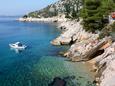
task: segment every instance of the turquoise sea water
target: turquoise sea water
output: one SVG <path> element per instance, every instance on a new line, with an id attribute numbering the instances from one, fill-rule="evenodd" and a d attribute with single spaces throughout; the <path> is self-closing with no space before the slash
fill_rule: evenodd
<path id="1" fill-rule="evenodd" d="M 55 25 L 46 23 L 28 22 L 21 22 L 17 21 L 13 18 L 0 18 L 0 86 L 48 86 L 48 84 L 52 82 L 55 77 L 59 77 L 63 79 L 66 77 L 73 76 L 74 76 L 74 79 L 66 79 L 67 85 L 68 86 L 91 86 L 87 84 L 91 82 L 88 81 L 93 81 L 90 73 L 85 65 L 80 63 L 72 63 L 70 62 L 58 55 L 59 52 L 64 50 L 66 49 L 65 46 L 59 47 L 61 46 L 52 46 L 50 43 L 51 39 L 52 40 L 59 35 L 60 31 L 58 29 L 57 30 Z M 9 48 L 11 47 L 7 44 L 16 42 L 19 41 L 23 43 L 29 47 L 25 50 L 19 53 L 16 53 L 16 51 Z"/>

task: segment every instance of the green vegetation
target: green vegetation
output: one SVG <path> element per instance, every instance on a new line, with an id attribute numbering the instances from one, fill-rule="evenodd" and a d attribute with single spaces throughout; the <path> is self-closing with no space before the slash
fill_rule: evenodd
<path id="1" fill-rule="evenodd" d="M 71 18 L 78 18 L 78 12 L 76 12 L 75 8 L 73 8 L 71 16 L 73 17 Z"/>
<path id="2" fill-rule="evenodd" d="M 32 12 L 28 14 L 28 17 L 33 17 L 37 18 L 42 17 L 46 17 L 44 18 L 56 16 L 61 14 L 65 14 L 65 17 L 68 18 L 75 19 L 79 18 L 79 14 L 80 6 L 82 5 L 82 1 L 80 0 L 59 0 L 62 2 L 59 2 L 49 5 L 45 8 L 38 11 Z"/>
<path id="3" fill-rule="evenodd" d="M 41 10 L 29 13 L 28 16 L 29 17 L 37 18 L 44 17 L 46 18 L 49 17 L 57 16 L 58 14 L 57 10 L 55 6 L 56 5 L 48 5 L 47 7 Z"/>
<path id="4" fill-rule="evenodd" d="M 38 18 L 38 16 L 37 12 L 32 12 L 28 14 L 28 17 L 32 17 L 35 18 L 33 17 Z"/>
<path id="5" fill-rule="evenodd" d="M 69 16 L 71 10 L 70 7 L 71 6 L 70 3 L 67 3 L 64 5 L 65 9 L 65 13 L 66 17 L 65 15 L 66 18 L 70 18 L 70 14 Z"/>
<path id="6" fill-rule="evenodd" d="M 114 30 L 115 28 L 115 21 L 111 26 Z"/>
<path id="7" fill-rule="evenodd" d="M 87 31 L 92 31 L 92 32 L 96 30 L 100 30 L 104 28 L 107 24 L 108 22 L 107 23 L 107 18 L 110 13 L 115 10 L 115 0 L 83 0 L 83 9 L 81 11 L 81 17 L 83 17 L 83 23 L 84 29 L 89 30 Z"/>
<path id="8" fill-rule="evenodd" d="M 79 18 L 79 12 L 81 4 L 80 0 L 73 0 L 73 3 L 70 3 L 70 1 L 67 1 L 69 2 L 64 5 L 65 9 L 65 17 L 68 18 L 76 19 Z"/>
<path id="9" fill-rule="evenodd" d="M 23 18 L 27 18 L 28 16 L 29 15 L 24 15 Z"/>
<path id="10" fill-rule="evenodd" d="M 110 25 L 105 26 L 103 29 L 102 29 L 100 34 L 99 37 L 101 39 L 105 37 L 106 36 L 110 36 L 110 32 L 112 31 L 112 26 Z"/>

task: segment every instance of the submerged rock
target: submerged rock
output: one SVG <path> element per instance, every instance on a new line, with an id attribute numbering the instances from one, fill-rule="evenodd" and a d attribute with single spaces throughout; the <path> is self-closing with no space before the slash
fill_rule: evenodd
<path id="1" fill-rule="evenodd" d="M 73 75 L 71 76 L 64 77 L 64 80 L 71 80 L 76 78 L 77 77 Z"/>
<path id="2" fill-rule="evenodd" d="M 55 77 L 53 81 L 54 82 L 52 82 L 47 86 L 66 86 L 66 81 L 62 79 L 59 77 Z"/>

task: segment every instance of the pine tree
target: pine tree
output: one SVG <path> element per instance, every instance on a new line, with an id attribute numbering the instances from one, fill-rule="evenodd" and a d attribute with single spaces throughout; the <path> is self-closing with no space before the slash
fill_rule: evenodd
<path id="1" fill-rule="evenodd" d="M 77 10 L 76 12 L 74 7 L 73 6 L 72 14 L 73 15 L 71 15 L 73 19 L 78 18 L 77 14 Z"/>
<path id="2" fill-rule="evenodd" d="M 114 5 L 113 3 L 113 0 L 84 0 L 83 9 L 81 11 L 81 15 L 83 18 L 83 24 L 85 29 L 88 30 L 92 31 L 99 30 L 100 30 L 106 26 L 106 24 L 107 23 L 103 22 L 104 18 L 104 16 L 108 16 L 108 15 L 114 8 L 115 3 Z"/>
<path id="3" fill-rule="evenodd" d="M 71 4 L 67 3 L 64 5 L 66 14 L 66 18 L 70 18 L 69 13 L 70 15 L 70 5 Z"/>

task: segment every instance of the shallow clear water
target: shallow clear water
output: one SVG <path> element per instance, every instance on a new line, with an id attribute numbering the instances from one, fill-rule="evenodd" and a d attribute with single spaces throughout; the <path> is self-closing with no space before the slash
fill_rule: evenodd
<path id="1" fill-rule="evenodd" d="M 66 79 L 67 83 L 67 86 L 90 86 L 86 84 L 90 82 L 88 81 L 92 81 L 92 77 L 90 73 L 85 65 L 80 63 L 72 63 L 70 62 L 58 55 L 59 51 L 62 51 L 66 49 L 65 46 L 61 47 L 57 46 L 52 46 L 50 43 L 51 39 L 52 40 L 59 35 L 60 32 L 57 28 L 56 30 L 56 26 L 51 24 L 46 23 L 26 22 L 20 22 L 10 18 L 0 18 L 0 86 L 48 86 L 48 83 L 51 83 L 52 79 L 56 77 L 61 77 L 62 79 L 69 76 L 73 76 L 76 78 L 72 79 Z M 11 49 L 10 48 L 7 44 L 12 43 L 19 41 L 23 43 L 28 46 L 28 48 L 22 52 L 16 53 L 16 51 Z"/>

